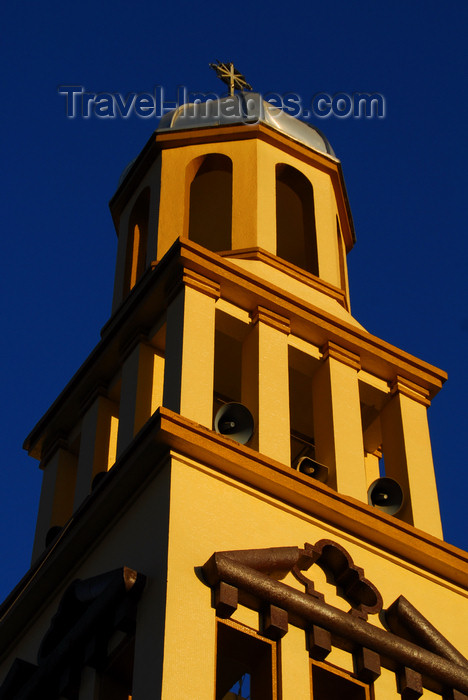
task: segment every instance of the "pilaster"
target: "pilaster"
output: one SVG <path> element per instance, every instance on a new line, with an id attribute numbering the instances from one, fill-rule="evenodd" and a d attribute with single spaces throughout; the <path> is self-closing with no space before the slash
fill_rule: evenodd
<path id="1" fill-rule="evenodd" d="M 352 496 L 362 501 L 367 501 L 367 488 L 358 381 L 358 372 L 360 368 L 360 361 L 357 355 L 329 341 L 323 349 L 322 365 L 313 377 L 313 398 L 315 456 L 318 462 L 325 464 L 330 470 L 329 485 L 334 487 L 341 493 Z"/>
<path id="2" fill-rule="evenodd" d="M 442 538 L 442 530 L 427 416 L 428 394 L 424 389 L 398 376 L 391 387 L 391 398 L 384 408 L 381 416 L 384 458 L 386 475 L 398 481 L 403 489 L 405 500 L 398 516 L 436 537 Z"/>
<path id="3" fill-rule="evenodd" d="M 214 352 L 215 348 L 215 303 L 219 295 L 219 286 L 208 279 L 190 271 L 184 271 L 181 287 L 176 289 L 167 310 L 166 353 L 164 379 L 163 405 L 180 414 L 211 429 L 213 418 Z"/>
<path id="4" fill-rule="evenodd" d="M 99 388 L 88 399 L 85 406 L 82 421 L 76 485 L 74 503 L 75 510 L 91 491 L 92 482 L 97 473 L 107 471 L 115 459 L 115 446 L 114 442 L 116 425 L 118 420 L 118 406 L 106 397 L 104 388 Z"/>
<path id="5" fill-rule="evenodd" d="M 152 405 L 154 366 L 154 348 L 148 344 L 145 334 L 137 335 L 126 349 L 125 357 L 122 368 L 122 376 L 119 417 L 119 427 L 117 443 L 117 456 L 120 456 L 124 449 L 129 445 L 133 438 L 151 415 Z"/>
<path id="6" fill-rule="evenodd" d="M 255 431 L 251 447 L 289 466 L 291 457 L 290 436 L 288 352 L 289 320 L 263 307 L 258 307 L 252 314 L 252 327 L 243 345 L 242 372 L 242 401 L 253 413 L 255 420 Z"/>
<path id="7" fill-rule="evenodd" d="M 33 563 L 45 548 L 47 531 L 53 526 L 63 526 L 72 514 L 77 470 L 76 455 L 69 451 L 66 441 L 58 439 L 43 460 L 43 477 L 32 557 Z"/>

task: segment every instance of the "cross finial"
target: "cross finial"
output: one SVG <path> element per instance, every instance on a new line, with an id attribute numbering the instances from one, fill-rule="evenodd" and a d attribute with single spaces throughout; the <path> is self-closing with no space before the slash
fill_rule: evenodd
<path id="1" fill-rule="evenodd" d="M 214 63 L 209 63 L 210 67 L 214 69 L 218 77 L 229 86 L 230 95 L 233 96 L 235 90 L 252 90 L 251 84 L 247 83 L 245 78 L 234 66 L 233 62 L 223 63 L 218 60 Z"/>

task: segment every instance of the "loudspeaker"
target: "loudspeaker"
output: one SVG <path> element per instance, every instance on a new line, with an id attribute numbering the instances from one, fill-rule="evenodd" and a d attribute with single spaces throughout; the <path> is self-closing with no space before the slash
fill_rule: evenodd
<path id="1" fill-rule="evenodd" d="M 295 464 L 295 468 L 302 473 L 318 481 L 325 483 L 328 478 L 328 467 L 317 462 L 311 458 L 306 456 L 302 456 Z"/>
<path id="2" fill-rule="evenodd" d="M 254 420 L 249 410 L 243 405 L 239 403 L 226 403 L 217 412 L 214 422 L 214 428 L 217 433 L 227 436 L 241 444 L 245 444 L 251 439 L 254 429 Z"/>
<path id="3" fill-rule="evenodd" d="M 46 534 L 45 539 L 45 546 L 48 547 L 51 543 L 58 535 L 61 532 L 63 528 L 60 526 L 53 526 L 51 527 L 50 527 Z"/>
<path id="4" fill-rule="evenodd" d="M 92 481 L 91 487 L 91 491 L 94 491 L 95 489 L 99 484 L 106 476 L 108 472 L 106 471 L 101 471 L 96 473 Z"/>
<path id="5" fill-rule="evenodd" d="M 397 481 L 387 477 L 383 477 L 374 481 L 368 489 L 368 503 L 373 506 L 386 513 L 393 515 L 397 513 L 402 507 L 404 499 L 403 491 Z"/>

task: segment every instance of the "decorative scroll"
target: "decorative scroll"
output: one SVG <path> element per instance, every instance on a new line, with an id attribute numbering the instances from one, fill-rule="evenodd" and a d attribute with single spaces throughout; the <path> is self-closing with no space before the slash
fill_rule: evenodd
<path id="1" fill-rule="evenodd" d="M 468 660 L 446 639 L 439 632 L 405 597 L 401 596 L 386 610 L 386 621 L 391 631 L 398 635 L 431 651 L 455 663 L 468 667 Z"/>
<path id="2" fill-rule="evenodd" d="M 129 568 L 125 567 L 85 580 L 76 580 L 66 590 L 39 648 L 37 666 L 16 658 L 0 689 L 0 700 L 36 700 L 43 697 L 52 700 L 64 697 L 73 700 L 78 698 L 81 670 L 85 664 L 99 669 L 105 663 L 107 655 L 107 642 L 114 632 L 118 630 L 130 635 L 134 633 L 136 617 L 136 606 L 145 585 L 145 577 Z"/>
<path id="3" fill-rule="evenodd" d="M 364 576 L 363 570 L 354 565 L 350 556 L 341 546 L 328 540 L 322 540 L 314 546 L 306 545 L 304 549 L 287 547 L 214 553 L 201 569 L 209 586 L 219 591 L 226 584 L 223 613 L 228 617 L 239 603 L 262 613 L 265 621 L 265 611 L 272 611 L 275 619 L 274 630 L 279 636 L 286 631 L 286 615 L 289 623 L 307 631 L 310 655 L 324 659 L 333 645 L 354 654 L 358 673 L 370 683 L 380 673 L 380 664 L 393 671 L 400 669 L 400 685 L 403 698 L 417 698 L 420 678 L 422 686 L 445 696 L 449 690 L 454 699 L 468 695 L 468 667 L 461 654 L 456 661 L 442 649 L 444 637 L 439 633 L 432 637 L 432 649 L 423 640 L 423 629 L 427 621 L 421 615 L 413 617 L 414 629 L 419 630 L 419 642 L 415 643 L 366 621 L 363 616 L 381 609 L 382 601 L 377 589 Z M 350 614 L 325 603 L 311 581 L 301 574 L 315 562 L 319 563 L 333 578 L 353 607 Z M 306 594 L 280 581 L 289 573 L 293 573 L 306 587 Z M 282 616 L 275 608 L 285 611 Z"/>
<path id="4" fill-rule="evenodd" d="M 305 552 L 311 559 L 313 563 L 317 563 L 332 579 L 337 587 L 338 594 L 343 596 L 352 606 L 350 613 L 367 620 L 368 614 L 377 614 L 382 608 L 382 598 L 380 593 L 374 585 L 364 575 L 364 570 L 360 567 L 356 566 L 348 552 L 340 545 L 330 540 L 323 539 L 313 545 L 305 543 Z M 296 565 L 292 571 L 297 580 L 305 585 L 307 593 L 323 599 L 321 594 L 317 595 L 314 589 L 314 583 L 303 574 Z"/>

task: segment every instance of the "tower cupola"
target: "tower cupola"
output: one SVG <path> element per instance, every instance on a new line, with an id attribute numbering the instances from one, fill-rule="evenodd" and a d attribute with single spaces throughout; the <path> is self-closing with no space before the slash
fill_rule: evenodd
<path id="1" fill-rule="evenodd" d="M 125 172 L 110 205 L 119 239 L 119 246 L 114 295 L 114 311 L 146 268 L 161 259 L 176 239 L 186 238 L 224 256 L 251 261 L 268 260 L 270 265 L 282 270 L 285 278 L 303 275 L 318 289 L 339 301 L 344 308 L 350 309 L 345 255 L 354 245 L 354 232 L 340 164 L 325 136 L 317 129 L 292 117 L 262 100 L 260 95 L 249 93 L 193 105 L 184 105 L 165 115 L 144 150 Z"/>
<path id="2" fill-rule="evenodd" d="M 369 334 L 351 314 L 346 259 L 356 240 L 340 163 L 322 132 L 278 110 L 253 92 L 195 105 L 184 105 L 165 116 L 137 158 L 124 171 L 110 205 L 118 239 L 112 315 L 104 329 L 94 362 L 84 366 L 27 440 L 27 448 L 42 459 L 46 475 L 34 553 L 42 551 L 47 531 L 63 524 L 89 494 L 96 480 L 113 467 L 159 407 L 214 432 L 216 413 L 227 403 L 240 403 L 252 414 L 254 430 L 246 448 L 319 481 L 328 489 L 367 504 L 369 488 L 373 507 L 388 495 L 374 485 L 382 477 L 398 482 L 399 503 L 389 513 L 436 535 L 441 532 L 426 410 L 445 377 L 444 373 Z"/>

